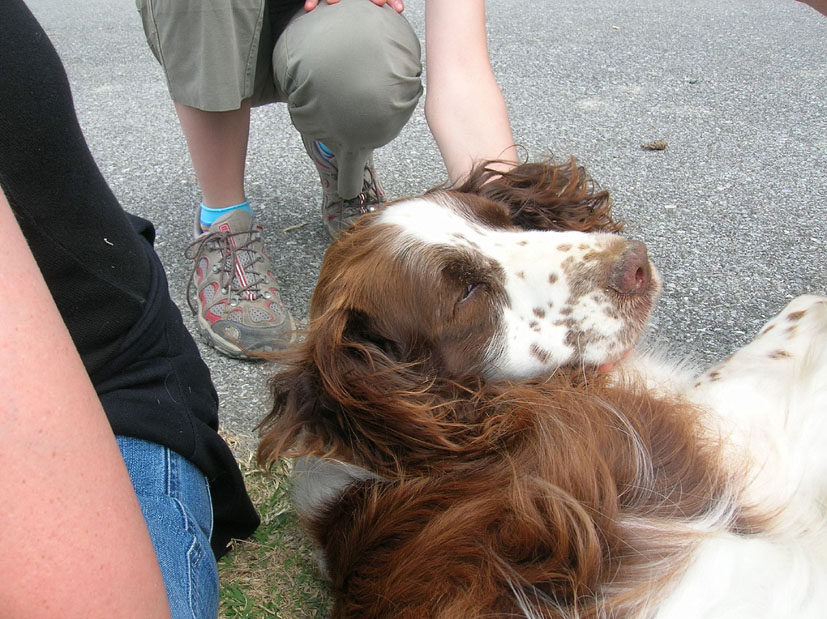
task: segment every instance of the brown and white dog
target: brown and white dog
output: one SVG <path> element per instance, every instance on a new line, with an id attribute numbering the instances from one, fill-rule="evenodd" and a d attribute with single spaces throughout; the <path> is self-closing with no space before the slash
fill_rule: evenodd
<path id="1" fill-rule="evenodd" d="M 295 499 L 302 521 L 323 552 L 323 569 L 333 583 L 336 617 L 823 617 L 827 615 L 827 298 L 799 297 L 773 319 L 754 341 L 699 378 L 665 360 L 633 353 L 659 291 L 659 278 L 642 244 L 622 239 L 610 214 L 609 200 L 573 161 L 563 165 L 523 164 L 504 174 L 480 167 L 463 186 L 393 203 L 361 220 L 328 249 L 311 303 L 311 324 L 305 341 L 281 361 L 287 367 L 273 378 L 274 408 L 264 421 L 260 457 L 269 463 L 281 456 L 298 456 Z"/>

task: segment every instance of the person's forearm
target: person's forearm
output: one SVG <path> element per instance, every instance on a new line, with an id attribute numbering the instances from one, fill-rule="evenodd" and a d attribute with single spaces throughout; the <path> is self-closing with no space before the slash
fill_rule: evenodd
<path id="1" fill-rule="evenodd" d="M 4 264 L 0 272 L 0 287 L 12 301 L 4 309 L 4 327 L 0 342 L 0 467 L 0 547 L 0 615 L 11 617 L 143 617 L 169 617 L 169 611 L 161 574 L 141 511 L 109 424 L 75 348 L 4 195 L 0 192 L 0 232 L 3 236 Z"/>
<path id="2" fill-rule="evenodd" d="M 426 64 L 427 86 L 425 108 L 426 117 L 446 165 L 451 182 L 456 183 L 466 176 L 476 161 L 496 159 L 517 162 L 517 156 L 504 99 L 491 69 L 486 40 L 485 9 L 484 0 L 426 0 Z"/>

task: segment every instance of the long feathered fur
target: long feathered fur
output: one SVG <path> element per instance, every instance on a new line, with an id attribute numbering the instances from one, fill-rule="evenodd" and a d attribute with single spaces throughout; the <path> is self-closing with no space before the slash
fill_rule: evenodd
<path id="1" fill-rule="evenodd" d="M 478 616 L 589 617 L 643 616 L 656 607 L 686 568 L 694 549 L 718 533 L 751 535 L 766 526 L 759 510 L 741 501 L 739 481 L 747 475 L 722 446 L 722 435 L 708 429 L 708 412 L 679 395 L 667 395 L 633 372 L 607 375 L 581 367 L 561 368 L 547 376 L 520 380 L 494 379 L 484 375 L 480 350 L 490 334 L 484 305 L 474 316 L 475 334 L 445 320 L 428 322 L 439 310 L 442 271 L 423 262 L 409 270 L 389 260 L 389 242 L 378 216 L 366 216 L 328 250 L 311 304 L 311 322 L 304 341 L 276 359 L 284 368 L 272 378 L 273 409 L 261 424 L 260 461 L 270 464 L 281 457 L 317 457 L 365 469 L 320 504 L 302 514 L 305 527 L 324 552 L 326 568 L 336 595 L 333 617 L 471 617 Z M 490 224 L 533 230 L 620 231 L 621 225 L 612 219 L 609 199 L 573 160 L 564 165 L 524 164 L 506 173 L 493 166 L 479 166 L 461 187 L 429 193 L 435 201 L 459 194 L 475 215 Z"/>

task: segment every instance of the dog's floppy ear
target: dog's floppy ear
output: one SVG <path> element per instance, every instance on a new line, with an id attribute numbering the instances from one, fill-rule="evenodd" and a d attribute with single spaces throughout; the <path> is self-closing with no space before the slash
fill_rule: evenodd
<path id="1" fill-rule="evenodd" d="M 391 475 L 400 473 L 404 462 L 406 468 L 427 464 L 430 454 L 451 452 L 454 448 L 450 436 L 453 425 L 441 418 L 433 403 L 441 398 L 433 392 L 431 379 L 426 376 L 418 363 L 402 363 L 400 345 L 375 331 L 368 316 L 353 310 L 335 308 L 327 311 L 313 321 L 306 341 L 277 360 L 287 366 L 270 380 L 274 408 L 258 427 L 263 436 L 259 448 L 259 460 L 268 465 L 282 456 L 327 455 L 361 466 L 380 474 Z"/>
<path id="2" fill-rule="evenodd" d="M 460 192 L 479 195 L 504 205 L 509 209 L 513 224 L 528 230 L 574 230 L 588 232 L 620 232 L 622 225 L 611 218 L 611 200 L 608 192 L 599 188 L 574 158 L 563 164 L 557 164 L 550 162 L 524 163 L 507 169 L 503 162 L 486 162 L 475 167 L 466 180 L 453 190 Z"/>

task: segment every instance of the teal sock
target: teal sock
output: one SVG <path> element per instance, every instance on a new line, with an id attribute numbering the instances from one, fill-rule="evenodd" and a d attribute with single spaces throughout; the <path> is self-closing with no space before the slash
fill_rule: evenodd
<path id="1" fill-rule="evenodd" d="M 214 208 L 208 207 L 201 203 L 200 208 L 200 223 L 202 230 L 207 230 L 218 218 L 227 213 L 235 210 L 242 209 L 248 212 L 252 217 L 253 213 L 250 207 L 248 199 L 239 204 L 220 208 Z"/>
<path id="2" fill-rule="evenodd" d="M 318 146 L 320 151 L 325 158 L 329 160 L 334 157 L 334 153 L 327 148 L 321 141 L 317 141 Z"/>

